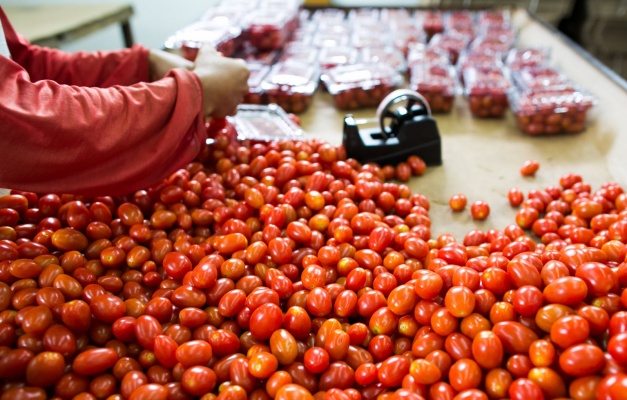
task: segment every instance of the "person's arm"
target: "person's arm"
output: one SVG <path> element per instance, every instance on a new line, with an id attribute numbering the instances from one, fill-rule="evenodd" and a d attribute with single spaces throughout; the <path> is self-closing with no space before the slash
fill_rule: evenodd
<path id="1" fill-rule="evenodd" d="M 2 134 L 2 145 L 0 149 L 0 186 L 42 193 L 71 193 L 88 195 L 123 195 L 154 184 L 192 160 L 198 153 L 206 138 L 203 107 L 203 90 L 198 77 L 195 73 L 181 69 L 172 70 L 167 77 L 153 83 L 141 83 L 127 87 L 117 86 L 105 89 L 63 85 L 49 80 L 31 82 L 23 69 L 9 59 L 0 57 L 0 123 Z"/>
<path id="2" fill-rule="evenodd" d="M 19 64 L 29 73 L 31 81 L 50 79 L 62 84 L 98 87 L 110 87 L 114 85 L 130 85 L 140 82 L 149 81 L 149 50 L 141 46 L 136 45 L 129 49 L 110 51 L 67 53 L 57 49 L 46 48 L 33 45 L 15 32 L 0 6 L 0 17 L 12 59 Z"/>
<path id="3" fill-rule="evenodd" d="M 160 79 L 167 75 L 171 69 L 178 68 L 182 68 L 191 70 L 195 67 L 194 63 L 177 55 L 168 52 L 152 49 L 149 52 L 148 62 L 149 66 L 149 81 L 155 81 Z"/>

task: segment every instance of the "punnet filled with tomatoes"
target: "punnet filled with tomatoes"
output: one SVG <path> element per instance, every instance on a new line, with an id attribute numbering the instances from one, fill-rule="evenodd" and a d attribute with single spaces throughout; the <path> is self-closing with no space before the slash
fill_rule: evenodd
<path id="1" fill-rule="evenodd" d="M 624 399 L 627 393 L 627 195 L 618 183 L 608 182 L 594 186 L 576 174 L 564 174 L 555 185 L 525 192 L 513 187 L 505 196 L 518 211 L 511 225 L 487 231 L 474 229 L 458 240 L 450 234 L 431 236 L 430 201 L 394 178 L 405 180 L 425 172 L 424 162 L 415 156 L 397 166 L 363 165 L 347 157 L 343 148 L 319 141 L 250 142 L 234 140 L 228 124 L 196 160 L 156 186 L 121 197 L 87 197 L 14 191 L 0 199 L 0 399 L 131 399 L 376 400 L 595 399 Z M 469 210 L 475 219 L 489 218 L 489 204 L 478 200 Z M 449 203 L 455 212 L 465 212 L 470 195 L 455 194 Z M 527 162 L 519 173 L 528 177 L 539 171 L 538 162 Z"/>

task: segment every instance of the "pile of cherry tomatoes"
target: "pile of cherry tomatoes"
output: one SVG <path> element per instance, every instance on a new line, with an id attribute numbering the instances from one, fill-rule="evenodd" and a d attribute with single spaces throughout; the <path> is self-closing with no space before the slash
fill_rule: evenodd
<path id="1" fill-rule="evenodd" d="M 430 236 L 429 201 L 403 184 L 390 181 L 396 169 L 347 160 L 343 148 L 316 141 L 265 143 L 235 142 L 222 131 L 195 161 L 157 186 L 123 197 L 82 198 L 77 196 L 15 192 L 0 199 L 0 399 L 148 399 L 152 400 L 217 399 L 289 400 L 450 399 L 627 399 L 627 195 L 617 183 L 606 183 L 594 190 L 579 175 L 565 174 L 556 186 L 531 191 L 525 196 L 518 190 L 510 191 L 510 202 L 519 208 L 515 223 L 501 230 L 472 230 L 459 242 L 451 235 Z M 424 173 L 424 164 L 414 158 L 401 167 L 402 175 Z M 459 209 L 467 201 L 457 196 L 454 206 Z"/>

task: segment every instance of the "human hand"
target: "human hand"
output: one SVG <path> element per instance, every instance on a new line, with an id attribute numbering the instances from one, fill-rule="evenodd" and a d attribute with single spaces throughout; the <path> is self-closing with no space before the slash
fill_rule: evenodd
<path id="1" fill-rule="evenodd" d="M 248 90 L 248 79 L 250 72 L 243 60 L 223 57 L 216 50 L 206 46 L 200 49 L 195 62 L 195 66 L 193 72 L 197 74 L 201 82 L 203 93 L 203 110 L 205 116 L 216 117 L 222 117 L 235 114 L 237 109 L 237 105 L 241 103 Z"/>
<path id="2" fill-rule="evenodd" d="M 165 77 L 170 70 L 176 68 L 184 68 L 190 70 L 194 68 L 194 63 L 172 53 L 166 52 L 164 51 L 151 49 L 149 53 L 149 72 L 151 81 L 155 81 Z"/>

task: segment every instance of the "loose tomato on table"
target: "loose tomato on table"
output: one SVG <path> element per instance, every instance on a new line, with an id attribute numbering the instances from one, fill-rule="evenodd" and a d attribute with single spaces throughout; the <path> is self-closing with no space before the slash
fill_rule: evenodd
<path id="1" fill-rule="evenodd" d="M 490 212 L 490 208 L 487 202 L 479 200 L 472 203 L 470 210 L 471 215 L 473 219 L 480 220 L 485 220 L 489 216 Z"/>
<path id="2" fill-rule="evenodd" d="M 402 184 L 386 180 L 425 172 L 415 157 L 398 168 L 348 160 L 343 148 L 317 141 L 256 142 L 225 140 L 217 134 L 214 144 L 203 150 L 202 162 L 193 162 L 156 187 L 118 198 L 19 194 L 0 201 L 0 376 L 6 381 L 3 396 L 82 398 L 132 398 L 305 399 L 324 396 L 339 399 L 402 398 L 460 399 L 592 397 L 612 398 L 625 391 L 622 378 L 627 330 L 624 216 L 626 198 L 617 184 L 609 182 L 596 191 L 577 177 L 565 176 L 557 186 L 508 193 L 510 204 L 523 207 L 505 229 L 473 230 L 458 241 L 449 233 L 432 238 L 428 200 Z M 450 207 L 462 209 L 461 196 Z"/>

